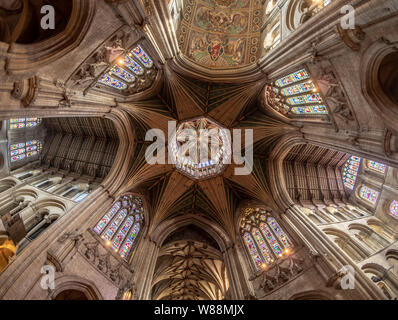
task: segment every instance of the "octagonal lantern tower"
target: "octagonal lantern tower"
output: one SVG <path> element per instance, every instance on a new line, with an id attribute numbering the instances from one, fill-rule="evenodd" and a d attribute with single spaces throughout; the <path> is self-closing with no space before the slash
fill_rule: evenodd
<path id="1" fill-rule="evenodd" d="M 174 134 L 173 134 L 169 148 L 171 155 L 175 157 L 175 165 L 178 171 L 192 179 L 204 179 L 219 175 L 231 161 L 231 139 L 229 130 L 221 126 L 214 121 L 204 117 L 182 122 L 178 125 Z"/>

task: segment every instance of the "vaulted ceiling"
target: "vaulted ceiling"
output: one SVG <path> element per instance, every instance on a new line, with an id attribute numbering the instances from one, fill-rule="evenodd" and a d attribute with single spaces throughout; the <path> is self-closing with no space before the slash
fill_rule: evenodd
<path id="1" fill-rule="evenodd" d="M 234 234 L 235 224 L 234 214 L 241 199 L 254 198 L 266 203 L 272 204 L 267 177 L 267 155 L 275 143 L 287 133 L 295 131 L 294 127 L 266 115 L 259 107 L 259 96 L 264 83 L 260 82 L 240 85 L 208 83 L 185 77 L 171 70 L 166 67 L 163 83 L 158 93 L 151 98 L 129 103 L 120 103 L 123 107 L 132 117 L 136 135 L 137 145 L 134 156 L 131 160 L 131 168 L 123 186 L 124 191 L 132 190 L 145 192 L 148 196 L 150 203 L 153 222 L 150 228 L 156 228 L 157 224 L 174 215 L 186 212 L 193 212 L 201 214 L 223 226 L 230 234 Z M 149 165 L 145 159 L 145 151 L 149 143 L 144 141 L 147 130 L 151 128 L 158 128 L 168 133 L 168 120 L 177 122 L 199 116 L 204 116 L 217 121 L 220 125 L 230 129 L 254 129 L 254 168 L 251 175 L 239 176 L 234 174 L 235 165 L 231 164 L 218 176 L 209 179 L 198 181 L 189 178 L 177 171 L 172 164 L 163 164 Z"/>
<path id="2" fill-rule="evenodd" d="M 225 266 L 222 255 L 220 251 L 204 242 L 188 240 L 182 240 L 169 243 L 163 246 L 160 251 L 153 280 L 152 299 L 197 300 L 219 300 L 224 298 L 229 287 Z"/>
<path id="3" fill-rule="evenodd" d="M 257 61 L 260 51 L 260 31 L 262 20 L 262 0 L 185 0 L 183 16 L 179 26 L 177 38 L 181 51 L 191 60 L 202 66 L 213 68 L 232 68 L 249 64 Z"/>

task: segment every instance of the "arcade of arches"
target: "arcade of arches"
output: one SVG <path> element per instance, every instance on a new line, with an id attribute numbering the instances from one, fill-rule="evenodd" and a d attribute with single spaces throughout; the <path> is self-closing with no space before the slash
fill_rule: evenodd
<path id="1" fill-rule="evenodd" d="M 215 300 L 242 299 L 275 300 L 357 299 L 398 300 L 398 1 L 392 0 L 99 0 L 43 1 L 54 7 L 56 30 L 40 29 L 40 1 L 0 0 L 0 299 L 92 300 L 97 299 Z M 207 162 L 187 154 L 183 148 L 187 138 L 203 129 L 212 129 L 217 133 L 216 144 L 200 140 L 194 150 L 210 152 Z M 342 29 L 340 8 L 349 3 L 355 8 L 355 29 Z M 162 130 L 169 147 L 150 152 L 149 129 Z M 40 275 L 43 267 L 56 270 L 53 291 L 41 288 Z M 341 285 L 348 269 L 356 288 L 348 289 Z M 249 168 L 248 172 L 234 155 L 237 150 Z M 160 163 L 161 153 L 176 162 Z M 167 132 L 171 122 L 175 124 L 174 135 Z M 235 132 L 241 132 L 241 145 L 237 144 Z"/>

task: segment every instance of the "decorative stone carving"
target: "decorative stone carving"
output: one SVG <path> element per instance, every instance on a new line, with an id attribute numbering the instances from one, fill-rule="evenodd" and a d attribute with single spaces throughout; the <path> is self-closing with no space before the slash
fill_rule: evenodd
<path id="1" fill-rule="evenodd" d="M 84 240 L 84 237 L 77 229 L 71 232 L 67 233 L 66 233 L 60 237 L 57 241 L 61 243 L 64 243 L 67 239 L 71 240 L 75 242 L 75 246 L 77 246 L 80 242 Z"/>
<path id="2" fill-rule="evenodd" d="M 72 87 L 88 87 L 100 74 L 104 72 L 111 62 L 115 60 L 119 56 L 125 52 L 125 48 L 127 47 L 130 36 L 127 31 L 119 30 L 109 39 L 101 46 L 95 51 L 86 60 L 75 72 L 71 77 L 68 82 L 71 81 Z"/>
<path id="3" fill-rule="evenodd" d="M 79 246 L 78 250 L 81 255 L 95 268 L 119 288 L 121 292 L 125 293 L 127 287 L 132 288 L 132 279 L 134 272 L 128 264 L 118 256 L 114 255 L 106 248 L 95 237 L 89 229 L 84 235 L 85 241 Z M 72 232 L 68 237 L 75 238 L 79 236 Z"/>
<path id="4" fill-rule="evenodd" d="M 340 24 L 337 24 L 336 29 L 337 34 L 338 34 L 343 41 L 345 45 L 354 51 L 359 51 L 361 46 L 360 47 L 360 43 L 365 37 L 365 33 L 361 28 L 360 26 L 355 26 L 355 29 L 343 29 Z"/>
<path id="5" fill-rule="evenodd" d="M 264 271 L 259 275 L 251 278 L 248 280 L 255 282 L 255 287 L 257 283 L 257 292 L 260 288 L 264 293 L 270 292 L 284 284 L 286 282 L 294 278 L 303 271 L 304 264 L 304 260 L 296 255 L 291 255 L 286 259 L 278 262 L 274 264 L 268 269 Z"/>
<path id="6" fill-rule="evenodd" d="M 322 68 L 318 77 L 318 84 L 326 88 L 324 94 L 325 99 L 329 106 L 332 110 L 333 114 L 339 117 L 346 123 L 355 120 L 354 116 L 350 108 L 348 100 L 337 78 L 331 68 L 327 67 L 326 68 Z"/>
<path id="7" fill-rule="evenodd" d="M 38 78 L 35 76 L 33 77 L 22 81 L 18 81 L 14 83 L 14 87 L 11 93 L 11 94 L 13 98 L 21 100 L 22 103 L 24 107 L 29 107 L 35 100 L 37 96 L 38 92 L 38 88 L 39 82 Z"/>
<path id="8" fill-rule="evenodd" d="M 269 107 L 280 113 L 285 115 L 288 114 L 288 109 L 284 108 L 283 99 L 280 95 L 276 93 L 271 85 L 266 85 L 265 90 L 265 95 L 263 95 L 263 103 L 264 105 Z"/>

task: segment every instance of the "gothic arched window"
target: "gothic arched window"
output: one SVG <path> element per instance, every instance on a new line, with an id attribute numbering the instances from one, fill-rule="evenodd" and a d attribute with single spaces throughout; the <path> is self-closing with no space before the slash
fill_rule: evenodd
<path id="1" fill-rule="evenodd" d="M 281 100 L 281 107 L 279 107 L 279 111 L 283 114 L 308 115 L 323 115 L 328 114 L 327 108 L 324 104 L 323 100 L 316 87 L 311 79 L 309 73 L 304 69 L 290 74 L 275 81 L 274 86 L 274 92 L 279 96 L 278 100 Z"/>
<path id="2" fill-rule="evenodd" d="M 146 73 L 145 69 L 151 69 L 153 66 L 153 61 L 140 45 L 137 45 L 136 47 L 126 54 L 125 54 L 123 58 L 118 59 L 116 63 L 106 72 L 98 79 L 98 83 L 108 86 L 121 91 L 125 90 L 131 86 L 139 86 L 141 82 L 145 81 L 145 80 L 137 78 L 142 76 Z M 148 70 L 147 73 L 151 73 Z"/>
<path id="3" fill-rule="evenodd" d="M 353 190 L 355 185 L 360 165 L 361 159 L 361 158 L 355 156 L 351 156 L 344 165 L 343 170 L 343 180 L 344 184 L 348 189 Z"/>
<path id="4" fill-rule="evenodd" d="M 377 201 L 379 194 L 379 192 L 368 187 L 364 185 L 362 185 L 359 190 L 359 197 L 364 200 L 369 202 L 374 205 Z"/>
<path id="5" fill-rule="evenodd" d="M 386 165 L 375 161 L 369 160 L 368 159 L 366 163 L 368 168 L 379 173 L 380 173 L 384 174 L 386 170 Z"/>
<path id="6" fill-rule="evenodd" d="M 131 254 L 133 246 L 135 243 L 139 233 L 143 226 L 145 217 L 143 200 L 139 197 L 130 195 L 127 195 L 120 198 L 95 226 L 93 230 L 105 241 L 105 244 L 115 251 L 119 253 L 121 257 L 127 260 Z"/>
<path id="7" fill-rule="evenodd" d="M 247 208 L 245 211 L 245 216 L 242 221 L 240 231 L 245 244 L 257 270 L 264 268 L 278 259 L 282 258 L 285 254 L 289 254 L 290 249 L 293 248 L 293 244 L 287 235 L 282 229 L 276 220 L 267 212 L 263 209 L 255 208 Z"/>
<path id="8" fill-rule="evenodd" d="M 41 152 L 42 146 L 41 142 L 37 140 L 30 140 L 30 141 L 14 144 L 10 144 L 9 149 L 10 161 L 13 162 L 33 157 L 37 155 Z"/>
<path id="9" fill-rule="evenodd" d="M 41 123 L 41 118 L 14 118 L 9 120 L 9 128 L 12 129 L 31 128 L 37 126 Z"/>
<path id="10" fill-rule="evenodd" d="M 397 200 L 393 200 L 390 205 L 389 208 L 389 213 L 396 219 L 398 219 L 398 202 Z"/>

